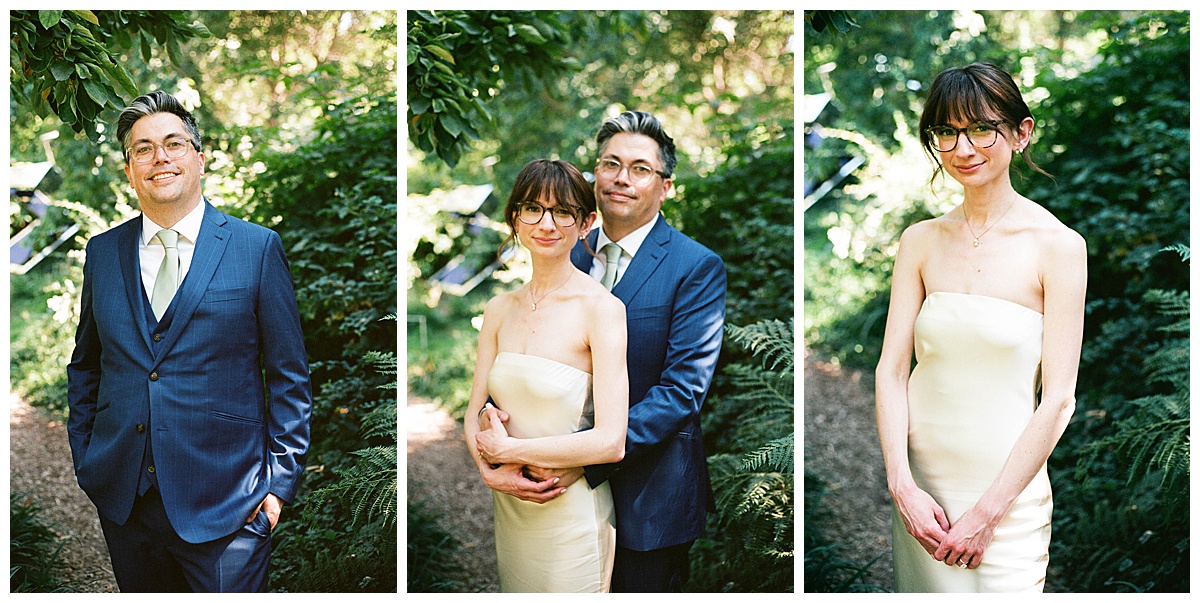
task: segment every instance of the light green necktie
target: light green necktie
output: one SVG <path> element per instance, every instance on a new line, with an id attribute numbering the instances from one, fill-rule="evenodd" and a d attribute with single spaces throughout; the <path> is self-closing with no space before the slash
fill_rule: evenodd
<path id="1" fill-rule="evenodd" d="M 175 230 L 163 229 L 155 235 L 164 246 L 165 253 L 156 278 L 151 298 L 151 305 L 157 319 L 161 319 L 172 299 L 178 287 L 180 270 L 177 244 L 179 235 Z"/>
<path id="2" fill-rule="evenodd" d="M 605 245 L 603 250 L 606 257 L 605 271 L 601 283 L 607 289 L 611 291 L 615 285 L 617 279 L 618 263 L 623 248 L 613 242 Z"/>

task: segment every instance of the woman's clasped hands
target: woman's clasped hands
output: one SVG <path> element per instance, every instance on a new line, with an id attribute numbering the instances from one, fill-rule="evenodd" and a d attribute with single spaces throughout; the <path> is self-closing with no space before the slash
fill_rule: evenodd
<path id="1" fill-rule="evenodd" d="M 977 505 L 971 508 L 958 519 L 932 555 L 934 559 L 950 565 L 966 569 L 975 569 L 981 564 L 984 552 L 994 537 L 997 522 L 1003 515 L 988 514 Z"/>
<path id="2" fill-rule="evenodd" d="M 511 456 L 513 445 L 517 443 L 517 439 L 510 437 L 501 419 L 500 410 L 493 408 L 487 408 L 484 412 L 489 420 L 487 428 L 479 431 L 475 434 L 477 454 L 485 461 L 493 465 L 504 464 L 515 461 Z"/>

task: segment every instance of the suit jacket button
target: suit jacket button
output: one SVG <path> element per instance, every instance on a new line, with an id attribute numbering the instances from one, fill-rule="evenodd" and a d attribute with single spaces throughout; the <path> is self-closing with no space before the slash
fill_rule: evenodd
<path id="1" fill-rule="evenodd" d="M 158 379 L 158 373 L 156 372 L 152 372 L 149 376 L 150 380 L 153 381 L 157 381 Z"/>
<path id="2" fill-rule="evenodd" d="M 154 466 L 152 465 L 148 467 L 147 471 L 152 474 L 156 471 Z"/>
<path id="3" fill-rule="evenodd" d="M 146 430 L 144 424 L 137 424 L 135 429 L 138 433 L 142 433 Z"/>
<path id="4" fill-rule="evenodd" d="M 158 333 L 154 333 L 152 337 L 153 341 L 158 342 L 162 340 L 162 335 Z"/>

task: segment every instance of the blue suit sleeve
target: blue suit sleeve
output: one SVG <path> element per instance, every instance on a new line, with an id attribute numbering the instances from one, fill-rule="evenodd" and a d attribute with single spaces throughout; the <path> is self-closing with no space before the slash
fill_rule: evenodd
<path id="1" fill-rule="evenodd" d="M 264 251 L 262 287 L 259 303 L 259 332 L 263 355 L 262 359 L 268 396 L 269 429 L 268 433 L 269 459 L 271 474 L 270 492 L 290 503 L 294 500 L 304 468 L 309 444 L 312 397 L 309 371 L 294 288 L 279 235 L 271 231 Z"/>
<path id="2" fill-rule="evenodd" d="M 586 467 L 586 478 L 593 487 L 604 481 L 623 465 L 636 462 L 655 447 L 698 419 L 701 407 L 714 375 L 723 336 L 725 310 L 726 270 L 719 257 L 710 253 L 702 258 L 679 284 L 675 297 L 664 365 L 659 383 L 650 389 L 640 402 L 630 407 L 625 457 L 620 463 Z M 636 333 L 630 333 L 630 345 L 636 345 Z"/>
<path id="3" fill-rule="evenodd" d="M 85 260 L 84 275 L 81 293 L 80 316 L 75 338 L 75 347 L 67 367 L 69 412 L 67 424 L 68 438 L 75 470 L 80 467 L 89 445 L 96 411 L 101 369 L 101 343 L 92 311 L 92 295 L 91 260 Z M 91 251 L 92 245 L 90 240 L 86 249 Z"/>

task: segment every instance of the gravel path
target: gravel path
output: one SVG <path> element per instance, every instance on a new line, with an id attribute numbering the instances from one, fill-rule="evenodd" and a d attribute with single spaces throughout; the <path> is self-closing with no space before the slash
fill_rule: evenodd
<path id="1" fill-rule="evenodd" d="M 891 500 L 887 490 L 885 471 L 875 423 L 873 377 L 861 371 L 848 371 L 817 360 L 806 354 L 804 380 L 804 461 L 806 470 L 814 472 L 826 480 L 828 490 L 820 505 L 822 519 L 818 524 L 830 542 L 842 544 L 837 556 L 862 566 L 882 554 L 860 581 L 892 591 L 894 587 L 891 560 Z"/>
<path id="2" fill-rule="evenodd" d="M 410 396 L 407 401 L 404 423 L 407 428 L 407 497 L 414 501 L 427 501 L 429 507 L 442 513 L 440 524 L 463 543 L 458 558 L 466 571 L 456 592 L 498 592 L 496 561 L 494 543 L 492 502 L 490 491 L 482 482 L 466 448 L 460 425 L 443 410 L 421 399 Z"/>
<path id="3" fill-rule="evenodd" d="M 59 556 L 60 575 L 67 587 L 76 592 L 118 592 L 96 509 L 76 483 L 65 426 L 62 422 L 48 419 L 40 412 L 31 408 L 14 394 L 10 394 L 10 491 L 21 493 L 30 492 L 45 510 L 42 516 L 55 532 L 66 541 Z"/>

